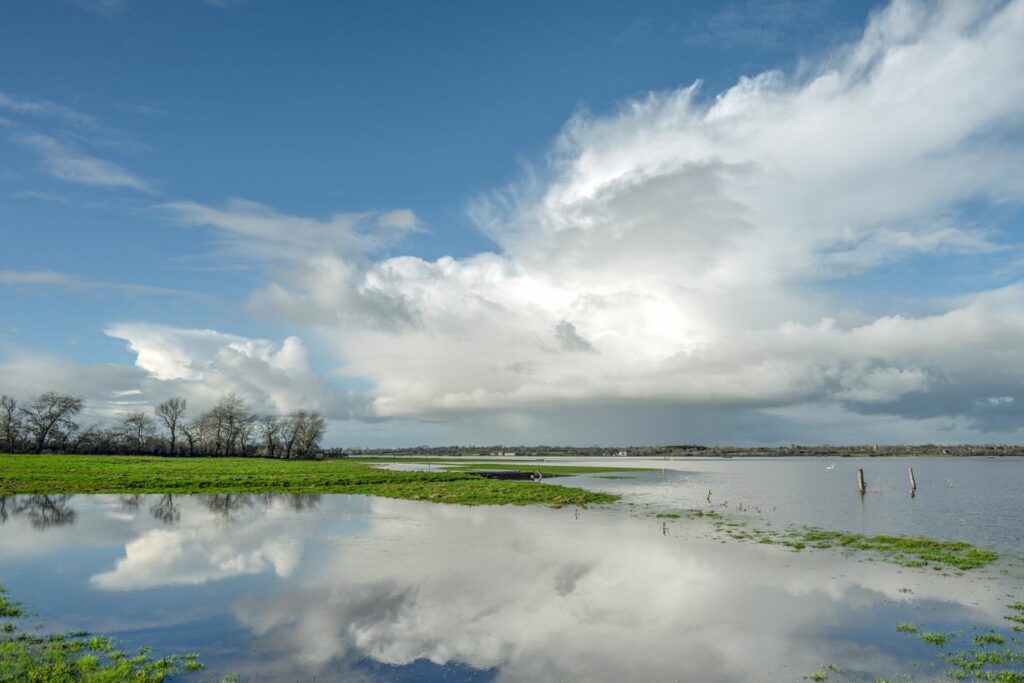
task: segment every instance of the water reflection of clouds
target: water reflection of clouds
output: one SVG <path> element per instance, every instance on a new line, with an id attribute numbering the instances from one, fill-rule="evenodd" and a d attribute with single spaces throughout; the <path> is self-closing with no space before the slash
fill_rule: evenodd
<path id="1" fill-rule="evenodd" d="M 672 680 L 699 675 L 700 680 L 770 680 L 801 675 L 854 648 L 857 661 L 874 671 L 899 670 L 884 650 L 831 638 L 829 632 L 842 621 L 873 620 L 872 611 L 879 603 L 910 600 L 900 589 L 913 585 L 916 597 L 988 603 L 976 618 L 998 619 L 998 594 L 961 580 L 906 573 L 894 567 L 860 564 L 823 554 L 794 555 L 785 551 L 701 540 L 665 539 L 653 524 L 608 515 L 589 523 L 550 511 L 442 508 L 391 501 L 375 501 L 373 534 L 345 540 L 303 583 L 286 591 L 237 604 L 235 616 L 255 633 L 309 666 L 363 656 L 391 664 L 406 664 L 423 657 L 437 663 L 459 660 L 479 669 L 500 668 L 500 680 Z M 896 623 L 879 625 L 887 636 Z"/>
<path id="2" fill-rule="evenodd" d="M 781 549 L 702 538 L 697 522 L 672 523 L 670 536 L 662 536 L 660 520 L 632 518 L 619 512 L 584 511 L 578 520 L 572 512 L 541 509 L 473 508 L 340 496 L 311 499 L 263 496 L 147 497 L 133 500 L 109 496 L 83 498 L 75 524 L 35 532 L 28 517 L 12 518 L 0 539 L 0 552 L 42 540 L 52 549 L 64 544 L 124 546 L 112 567 L 91 576 L 90 586 L 103 591 L 138 591 L 168 586 L 192 586 L 257 574 L 278 577 L 258 590 L 235 588 L 230 609 L 237 623 L 258 641 L 263 674 L 275 671 L 285 678 L 298 667 L 316 671 L 319 679 L 351 678 L 367 660 L 400 667 L 428 660 L 438 665 L 460 662 L 484 672 L 497 670 L 497 680 L 794 680 L 828 662 L 854 663 L 875 674 L 895 673 L 904 668 L 887 644 L 897 620 L 914 617 L 914 605 L 927 604 L 932 615 L 999 626 L 1007 589 L 1006 578 L 948 577 L 819 552 L 794 553 Z M 351 519 L 364 524 L 354 534 Z"/>
<path id="3" fill-rule="evenodd" d="M 315 506 L 314 497 L 211 495 L 187 499 L 188 506 L 185 522 L 172 528 L 151 528 L 125 545 L 125 553 L 112 570 L 94 575 L 90 580 L 93 586 L 104 589 L 122 591 L 177 585 L 194 585 L 238 576 L 271 572 L 282 579 L 292 576 L 301 562 L 304 544 L 323 521 L 316 515 L 295 514 Z M 155 519 L 164 523 L 169 514 L 163 501 L 155 501 L 150 511 Z"/>

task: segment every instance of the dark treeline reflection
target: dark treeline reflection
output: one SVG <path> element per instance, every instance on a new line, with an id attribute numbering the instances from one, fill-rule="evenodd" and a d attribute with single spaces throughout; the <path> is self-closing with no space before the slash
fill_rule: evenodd
<path id="1" fill-rule="evenodd" d="M 0 524 L 6 523 L 9 518 L 25 517 L 33 528 L 43 530 L 52 527 L 73 524 L 77 516 L 76 512 L 68 505 L 72 495 L 29 495 L 25 496 L 0 496 Z"/>
<path id="2" fill-rule="evenodd" d="M 286 494 L 262 493 L 258 494 L 207 494 L 191 496 L 167 494 L 155 495 L 134 494 L 117 496 L 121 509 L 127 513 L 138 514 L 145 504 L 149 514 L 156 520 L 167 525 L 177 524 L 181 519 L 180 505 L 183 500 L 193 498 L 210 512 L 216 514 L 224 523 L 236 523 L 244 512 L 255 507 L 267 508 L 276 503 L 282 503 L 295 512 L 316 510 L 320 502 L 320 496 L 313 494 Z M 76 521 L 77 513 L 70 504 L 74 495 L 34 495 L 0 496 L 0 525 L 11 519 L 25 518 L 34 529 L 43 530 L 51 527 L 71 525 Z"/>

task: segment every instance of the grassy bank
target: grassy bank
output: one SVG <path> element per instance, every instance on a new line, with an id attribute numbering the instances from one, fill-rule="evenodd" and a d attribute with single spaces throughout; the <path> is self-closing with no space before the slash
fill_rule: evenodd
<path id="1" fill-rule="evenodd" d="M 463 472 L 396 472 L 377 468 L 365 463 L 346 460 L 312 461 L 289 461 L 248 458 L 170 458 L 139 456 L 0 455 L 0 495 L 79 493 L 278 493 L 358 494 L 456 504 L 502 504 L 564 506 L 614 502 L 617 496 L 570 487 L 488 479 Z"/>

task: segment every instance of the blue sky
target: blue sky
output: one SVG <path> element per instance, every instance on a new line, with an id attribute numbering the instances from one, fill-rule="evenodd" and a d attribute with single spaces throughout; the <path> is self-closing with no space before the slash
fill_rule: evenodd
<path id="1" fill-rule="evenodd" d="M 108 419 L 126 404 L 182 392 L 198 408 L 221 391 L 238 391 L 261 410 L 282 411 L 312 405 L 331 415 L 334 440 L 399 444 L 426 441 L 844 441 L 875 428 L 881 440 L 1015 440 L 1018 378 L 1003 376 L 981 359 L 1014 361 L 1020 263 L 1020 89 L 997 78 L 1021 64 L 1018 2 L 981 4 L 760 1 L 727 3 L 595 2 L 314 3 L 81 1 L 10 3 L 0 11 L 0 289 L 0 390 L 21 395 L 59 385 L 87 396 L 97 419 Z M 898 337 L 944 340 L 925 352 L 899 345 L 884 332 L 905 323 Z M 956 98 L 972 82 L 980 90 L 975 107 Z"/>

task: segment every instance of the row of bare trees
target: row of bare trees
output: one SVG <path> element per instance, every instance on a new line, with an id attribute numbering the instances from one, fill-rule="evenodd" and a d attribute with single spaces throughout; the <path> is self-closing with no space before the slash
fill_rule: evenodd
<path id="1" fill-rule="evenodd" d="M 0 396 L 0 452 L 35 452 L 236 456 L 257 456 L 296 459 L 319 457 L 319 443 L 325 431 L 325 420 L 319 412 L 300 410 L 286 416 L 258 415 L 251 410 L 243 399 L 233 394 L 222 397 L 215 406 L 192 419 L 188 419 L 186 399 L 176 397 L 165 400 L 151 412 L 143 410 L 128 411 L 112 426 L 91 425 L 83 428 L 75 420 L 84 407 L 83 399 L 55 392 L 45 392 L 24 403 L 6 395 Z"/>

